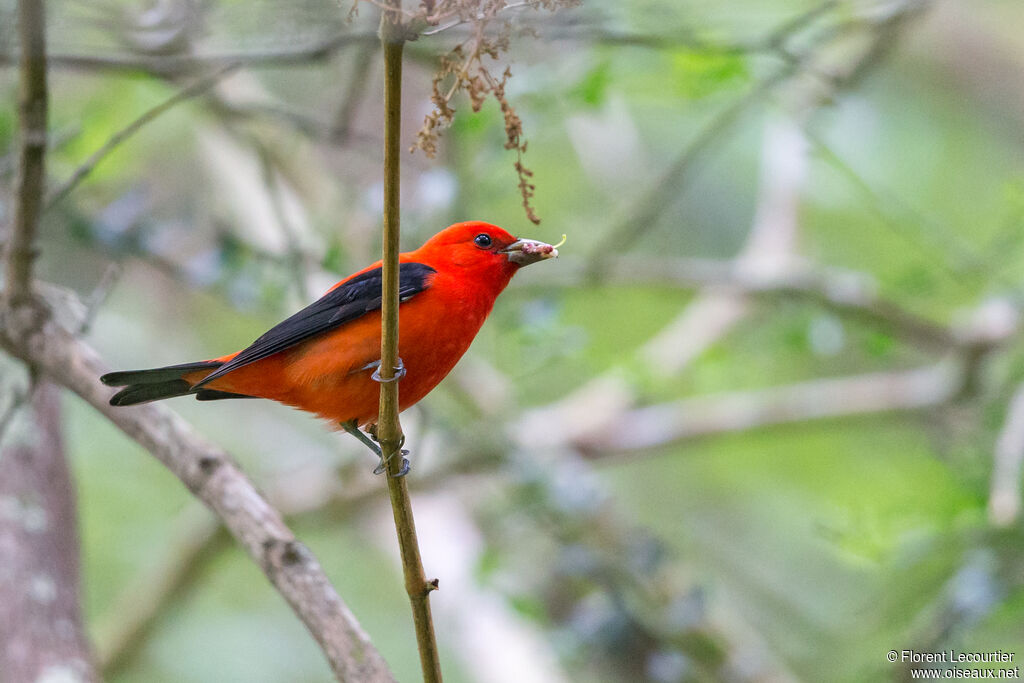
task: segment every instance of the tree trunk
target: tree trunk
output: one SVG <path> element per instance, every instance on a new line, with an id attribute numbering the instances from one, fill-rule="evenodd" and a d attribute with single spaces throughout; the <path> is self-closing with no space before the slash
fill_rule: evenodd
<path id="1" fill-rule="evenodd" d="M 88 644 L 82 630 L 79 583 L 79 552 L 75 494 L 65 456 L 61 434 L 59 392 L 53 384 L 42 383 L 12 419 L 0 444 L 0 615 L 0 678 L 6 683 L 46 681 L 87 682 L 96 680 Z"/>

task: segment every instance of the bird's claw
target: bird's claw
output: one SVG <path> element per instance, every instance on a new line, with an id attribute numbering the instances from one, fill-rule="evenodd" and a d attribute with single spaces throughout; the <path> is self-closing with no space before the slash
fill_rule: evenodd
<path id="1" fill-rule="evenodd" d="M 401 449 L 402 463 L 400 470 L 392 477 L 397 478 L 404 477 L 410 470 L 411 466 L 409 458 L 405 456 L 409 454 L 409 450 Z M 387 465 L 387 461 L 383 459 L 373 471 L 376 476 L 382 474 L 386 471 Z"/>
<path id="2" fill-rule="evenodd" d="M 403 456 L 402 459 L 402 465 L 398 473 L 393 476 L 396 478 L 404 477 L 409 472 L 410 468 L 410 461 L 407 457 Z"/>
<path id="3" fill-rule="evenodd" d="M 376 425 L 372 425 L 368 430 L 370 437 L 363 433 L 358 427 L 356 421 L 341 422 L 341 427 L 350 434 L 354 436 L 380 458 L 379 465 L 372 471 L 376 476 L 386 472 L 388 462 L 396 453 L 384 458 L 382 450 L 378 444 L 373 441 L 377 441 Z M 399 472 L 394 477 L 403 477 L 410 471 L 410 460 L 406 457 L 410 451 L 401 447 L 405 442 L 405 435 L 403 434 L 398 445 L 403 461 Z"/>
<path id="4" fill-rule="evenodd" d="M 400 356 L 397 360 L 397 365 L 393 370 L 393 375 L 389 378 L 386 379 L 381 377 L 380 372 L 381 361 L 376 361 L 375 364 L 376 368 L 370 378 L 379 383 L 388 383 L 395 382 L 401 379 L 407 374 L 407 370 Z"/>

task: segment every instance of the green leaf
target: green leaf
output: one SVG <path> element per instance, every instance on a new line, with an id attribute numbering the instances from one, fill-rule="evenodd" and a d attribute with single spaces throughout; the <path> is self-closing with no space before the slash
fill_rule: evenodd
<path id="1" fill-rule="evenodd" d="M 508 601 L 510 606 L 518 613 L 529 619 L 540 622 L 546 621 L 546 610 L 542 601 L 536 597 L 524 595 L 515 595 L 509 597 Z"/>
<path id="2" fill-rule="evenodd" d="M 866 351 L 871 355 L 877 357 L 884 356 L 892 352 L 896 345 L 896 340 L 891 335 L 876 331 L 869 334 L 865 342 Z"/>
<path id="3" fill-rule="evenodd" d="M 681 49 L 672 52 L 672 75 L 677 91 L 686 98 L 697 99 L 704 97 L 747 80 L 750 74 L 743 55 L 738 54 Z"/>
<path id="4" fill-rule="evenodd" d="M 479 556 L 476 564 L 475 571 L 476 578 L 482 582 L 486 582 L 490 579 L 501 569 L 503 560 L 501 553 L 491 547 L 487 547 Z"/>
<path id="5" fill-rule="evenodd" d="M 572 96 L 593 107 L 599 106 L 604 102 L 609 85 L 612 81 L 611 74 L 611 64 L 609 60 L 604 60 L 590 70 L 571 92 Z"/>

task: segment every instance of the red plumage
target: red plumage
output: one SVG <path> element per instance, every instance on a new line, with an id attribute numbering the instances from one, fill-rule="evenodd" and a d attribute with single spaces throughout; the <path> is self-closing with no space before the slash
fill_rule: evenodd
<path id="1" fill-rule="evenodd" d="M 360 425 L 376 422 L 380 387 L 371 377 L 380 356 L 380 261 L 340 281 L 321 299 L 269 331 L 245 350 L 209 361 L 149 370 L 110 373 L 100 378 L 107 384 L 126 387 L 111 399 L 113 405 L 127 405 L 193 393 L 202 399 L 245 397 L 268 398 L 318 415 L 336 423 L 353 421 Z M 530 240 L 519 240 L 495 225 L 474 221 L 456 224 L 436 234 L 420 248 L 400 255 L 400 287 L 401 291 L 399 349 L 407 374 L 398 385 L 401 411 L 418 402 L 446 376 L 469 347 L 499 296 L 520 266 L 558 256 L 553 246 Z"/>

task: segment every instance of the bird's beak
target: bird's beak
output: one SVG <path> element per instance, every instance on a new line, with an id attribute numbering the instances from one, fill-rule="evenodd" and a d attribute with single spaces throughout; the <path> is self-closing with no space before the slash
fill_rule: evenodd
<path id="1" fill-rule="evenodd" d="M 519 239 L 500 252 L 508 255 L 508 260 L 521 266 L 525 266 L 540 261 L 558 257 L 558 251 L 555 246 L 539 241 L 527 239 Z"/>

